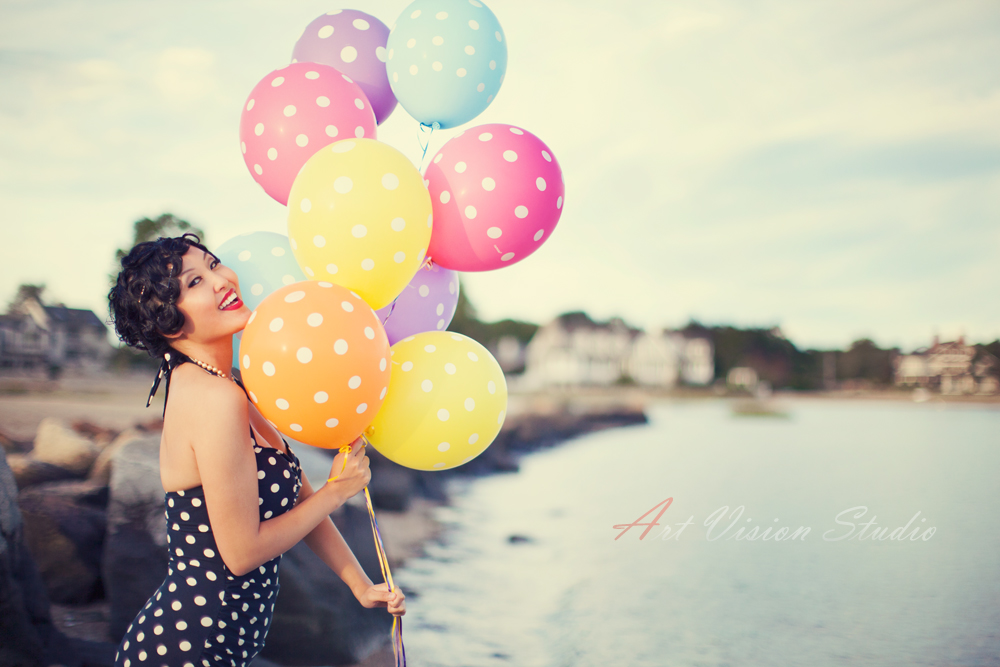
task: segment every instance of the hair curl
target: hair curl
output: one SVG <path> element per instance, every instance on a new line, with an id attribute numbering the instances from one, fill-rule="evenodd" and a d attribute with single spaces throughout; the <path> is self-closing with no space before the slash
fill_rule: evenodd
<path id="1" fill-rule="evenodd" d="M 153 357 L 161 357 L 172 348 L 166 336 L 178 333 L 186 321 L 176 304 L 181 288 L 178 276 L 182 268 L 184 254 L 193 246 L 215 256 L 200 241 L 199 237 L 191 232 L 178 237 L 161 237 L 154 241 L 136 244 L 121 261 L 121 268 L 116 283 L 109 293 L 110 315 L 119 339 L 131 347 L 145 351 Z"/>

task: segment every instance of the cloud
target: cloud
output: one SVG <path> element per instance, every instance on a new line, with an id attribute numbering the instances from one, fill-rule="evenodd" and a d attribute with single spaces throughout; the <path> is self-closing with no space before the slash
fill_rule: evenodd
<path id="1" fill-rule="evenodd" d="M 215 94 L 218 88 L 215 72 L 216 56 L 211 52 L 201 48 L 182 48 L 172 47 L 162 51 L 156 59 L 156 71 L 154 83 L 164 101 L 173 106 L 188 108 Z"/>

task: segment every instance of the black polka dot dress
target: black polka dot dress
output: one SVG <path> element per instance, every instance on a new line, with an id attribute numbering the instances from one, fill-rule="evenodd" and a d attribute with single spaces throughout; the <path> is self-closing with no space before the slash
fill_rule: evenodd
<path id="1" fill-rule="evenodd" d="M 120 643 L 115 662 L 115 667 L 244 667 L 263 649 L 278 592 L 279 556 L 242 576 L 234 575 L 219 556 L 206 506 L 202 486 L 165 494 L 169 559 L 167 577 L 135 618 Z M 254 437 L 254 449 L 258 472 L 259 508 L 261 522 L 278 516 L 293 507 L 302 484 L 299 460 L 289 447 L 287 455 L 274 448 L 259 446 Z"/>

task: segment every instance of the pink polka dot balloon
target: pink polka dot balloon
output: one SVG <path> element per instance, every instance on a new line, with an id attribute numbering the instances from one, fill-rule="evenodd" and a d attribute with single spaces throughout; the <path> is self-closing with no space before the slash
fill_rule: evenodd
<path id="1" fill-rule="evenodd" d="M 329 66 L 311 62 L 292 64 L 268 74 L 252 90 L 241 113 L 240 131 L 241 147 L 245 162 L 253 177 L 273 199 L 285 206 L 292 184 L 301 167 L 319 149 L 336 141 L 352 137 L 376 138 L 376 123 L 372 107 L 360 86 L 348 76 Z"/>
<path id="2" fill-rule="evenodd" d="M 539 138 L 523 129 L 505 124 L 489 124 L 471 128 L 448 141 L 434 157 L 425 174 L 433 205 L 433 228 L 428 254 L 440 266 L 459 271 L 484 271 L 498 269 L 525 259 L 547 239 L 558 222 L 563 207 L 564 185 L 560 167 L 551 151 Z"/>
<path id="3" fill-rule="evenodd" d="M 381 124 L 396 108 L 397 102 L 389 83 L 386 67 L 386 45 L 390 29 L 378 19 L 361 11 L 336 9 L 318 17 L 309 24 L 295 45 L 292 55 L 293 62 L 310 61 L 332 66 L 355 80 L 365 93 L 373 108 L 377 123 Z"/>

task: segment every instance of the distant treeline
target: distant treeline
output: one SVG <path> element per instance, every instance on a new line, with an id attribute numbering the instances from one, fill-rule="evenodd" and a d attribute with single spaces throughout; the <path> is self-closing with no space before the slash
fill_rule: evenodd
<path id="1" fill-rule="evenodd" d="M 774 388 L 799 389 L 803 390 L 828 388 L 846 383 L 876 386 L 892 385 L 894 372 L 893 358 L 902 353 L 898 348 L 883 349 L 868 339 L 857 340 L 846 350 L 801 350 L 783 336 L 777 327 L 743 329 L 731 326 L 707 326 L 693 320 L 680 330 L 686 335 L 708 337 L 714 345 L 715 379 L 724 380 L 733 367 L 751 367 L 757 372 L 759 379 L 768 381 Z M 487 323 L 479 319 L 476 309 L 461 288 L 456 313 L 448 329 L 469 336 L 495 352 L 501 338 L 512 337 L 525 346 L 539 328 L 538 324 L 510 319 Z M 133 224 L 133 244 L 163 235 L 177 235 L 186 231 L 194 231 L 204 238 L 204 233 L 188 222 L 167 212 L 155 219 L 144 218 Z M 157 362 L 139 351 L 121 348 L 113 358 L 112 365 L 120 368 L 155 367 Z M 1000 358 L 1000 339 L 988 344 L 974 346 Z M 116 264 L 127 251 L 119 248 L 115 253 Z"/>
<path id="2" fill-rule="evenodd" d="M 510 336 L 518 340 L 522 345 L 526 345 L 540 327 L 536 324 L 522 321 L 506 319 L 490 323 L 480 321 L 475 307 L 465 294 L 464 289 L 460 289 L 458 302 L 455 315 L 448 329 L 472 338 L 491 350 L 495 350 L 498 342 L 502 338 Z"/>
<path id="3" fill-rule="evenodd" d="M 724 380 L 732 367 L 753 367 L 760 379 L 769 381 L 773 387 L 805 390 L 830 388 L 847 382 L 862 386 L 889 386 L 894 382 L 894 358 L 902 353 L 898 347 L 883 349 L 867 338 L 854 341 L 847 350 L 800 350 L 776 328 L 760 328 L 742 329 L 730 326 L 708 326 L 692 321 L 680 331 L 686 334 L 708 337 L 714 345 L 715 378 Z M 1000 357 L 1000 339 L 988 344 L 974 346 Z"/>

